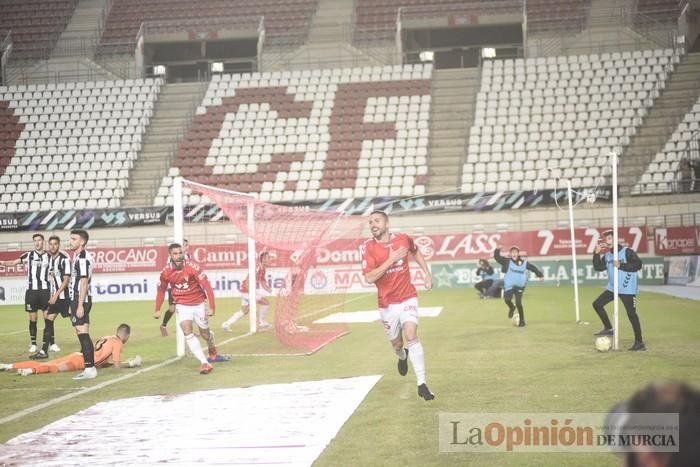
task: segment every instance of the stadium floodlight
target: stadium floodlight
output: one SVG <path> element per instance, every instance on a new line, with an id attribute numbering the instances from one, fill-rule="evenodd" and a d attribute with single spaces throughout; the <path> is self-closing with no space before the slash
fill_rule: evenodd
<path id="1" fill-rule="evenodd" d="M 422 62 L 433 62 L 434 58 L 434 53 L 435 52 L 426 50 L 419 53 L 419 57 Z"/>
<path id="2" fill-rule="evenodd" d="M 156 76 L 165 76 L 166 74 L 166 66 L 164 65 L 157 65 L 153 67 L 153 75 Z"/>
<path id="3" fill-rule="evenodd" d="M 224 65 L 223 62 L 215 62 L 211 63 L 211 72 L 214 73 L 223 73 L 224 69 Z"/>
<path id="4" fill-rule="evenodd" d="M 486 48 L 482 48 L 482 58 L 495 58 L 496 56 L 496 49 L 491 47 L 484 47 Z"/>

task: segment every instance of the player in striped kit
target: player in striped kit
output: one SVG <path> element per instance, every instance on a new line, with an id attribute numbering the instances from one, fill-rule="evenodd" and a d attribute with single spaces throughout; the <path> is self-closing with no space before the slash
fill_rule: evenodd
<path id="1" fill-rule="evenodd" d="M 97 376 L 94 357 L 95 349 L 94 344 L 89 334 L 90 316 L 92 302 L 90 288 L 94 261 L 91 254 L 85 249 L 89 238 L 88 232 L 81 229 L 71 230 L 70 239 L 70 245 L 74 252 L 69 288 L 71 320 L 81 346 L 81 352 L 83 356 L 85 369 L 73 378 L 75 380 L 92 379 Z"/>
<path id="2" fill-rule="evenodd" d="M 64 318 L 70 316 L 68 287 L 71 274 L 71 262 L 69 256 L 60 250 L 60 238 L 52 235 L 49 239 L 49 277 L 51 289 L 50 297 L 48 303 L 48 308 L 44 313 L 45 326 L 44 331 L 42 348 L 30 359 L 44 359 L 48 358 L 48 351 L 58 352 L 61 349 L 55 344 L 54 326 L 54 322 L 59 312 Z"/>
<path id="3" fill-rule="evenodd" d="M 409 263 L 409 255 L 417 262 L 425 275 L 426 280 L 425 287 L 429 290 L 432 286 L 431 272 L 424 258 L 414 243 L 412 238 L 402 233 L 395 234 L 390 232 L 388 216 L 382 211 L 373 211 L 369 217 L 369 227 L 373 237 L 364 242 L 361 248 L 363 273 L 366 281 L 377 286 L 380 315 L 385 332 L 398 358 L 398 371 L 401 376 L 407 375 L 409 358 L 416 376 L 418 395 L 426 401 L 431 400 L 435 397 L 426 384 L 426 373 L 423 346 L 417 335 L 418 317 L 417 291 L 411 282 Z M 407 342 L 404 347 L 404 336 Z"/>
<path id="4" fill-rule="evenodd" d="M 185 341 L 192 354 L 200 361 L 200 374 L 208 374 L 214 369 L 209 362 L 215 362 L 229 360 L 225 357 L 217 354 L 213 333 L 209 328 L 208 317 L 215 315 L 215 298 L 213 290 L 206 275 L 197 263 L 185 259 L 182 247 L 179 243 L 174 243 L 168 246 L 170 260 L 161 273 L 156 299 L 154 317 L 158 320 L 168 285 L 171 289 L 173 298 L 176 305 L 177 318 L 185 336 Z M 199 329 L 200 335 L 208 343 L 209 359 L 205 356 L 200 343 L 192 330 L 195 323 Z M 205 301 L 209 302 L 209 311 L 205 307 Z"/>
<path id="5" fill-rule="evenodd" d="M 24 263 L 27 273 L 27 289 L 25 293 L 25 310 L 28 314 L 29 322 L 30 345 L 29 353 L 37 353 L 37 323 L 38 313 L 43 313 L 48 309 L 50 289 L 49 276 L 49 255 L 44 249 L 44 236 L 38 232 L 32 236 L 34 250 L 23 254 L 17 259 L 10 261 L 0 261 L 0 265 L 7 267 L 13 267 L 18 265 Z"/>

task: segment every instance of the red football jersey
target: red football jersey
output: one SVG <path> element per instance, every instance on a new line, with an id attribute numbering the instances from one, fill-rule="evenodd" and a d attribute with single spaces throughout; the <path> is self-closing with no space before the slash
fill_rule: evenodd
<path id="1" fill-rule="evenodd" d="M 409 254 L 395 263 L 375 282 L 378 292 L 379 308 L 385 308 L 391 304 L 399 304 L 406 300 L 417 296 L 416 290 L 411 281 L 409 266 Z M 414 254 L 417 250 L 412 238 L 405 234 L 390 234 L 389 242 L 379 242 L 373 238 L 365 241 L 361 248 L 363 274 L 375 269 L 387 260 L 390 246 L 394 251 L 402 246 L 408 248 L 409 252 Z"/>
<path id="2" fill-rule="evenodd" d="M 161 272 L 157 298 L 156 309 L 160 309 L 167 287 L 170 286 L 173 299 L 176 304 L 189 305 L 198 305 L 209 299 L 210 308 L 214 308 L 215 304 L 213 291 L 206 275 L 198 264 L 185 259 L 183 268 L 178 271 L 170 261 Z"/>
<path id="3" fill-rule="evenodd" d="M 262 288 L 262 284 L 266 281 L 266 269 L 259 261 L 256 265 L 256 289 Z M 242 283 L 240 289 L 241 293 L 248 293 L 248 287 L 249 289 L 248 280 L 248 275 Z"/>

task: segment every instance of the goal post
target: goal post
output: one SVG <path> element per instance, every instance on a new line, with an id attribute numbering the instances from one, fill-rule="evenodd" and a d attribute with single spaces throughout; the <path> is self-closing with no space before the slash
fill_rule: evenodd
<path id="1" fill-rule="evenodd" d="M 350 267 L 359 270 L 359 260 L 353 265 L 335 265 L 326 260 L 329 251 L 358 252 L 365 220 L 359 216 L 352 216 L 340 211 L 323 211 L 302 207 L 279 205 L 259 200 L 255 195 L 207 185 L 178 177 L 173 181 L 174 235 L 176 241 L 186 238 L 187 219 L 229 222 L 234 239 L 230 244 L 200 245 L 206 247 L 211 246 L 219 251 L 233 249 L 246 257 L 224 268 L 220 264 L 212 270 L 203 264 L 210 277 L 214 275 L 228 284 L 240 284 L 247 274 L 248 280 L 248 332 L 258 332 L 258 322 L 267 321 L 260 313 L 274 312 L 274 335 L 282 345 L 311 352 L 349 331 L 347 323 L 316 321 L 330 314 L 344 311 L 345 296 L 353 286 L 344 275 Z M 266 280 L 270 303 L 263 308 L 256 302 L 260 289 L 256 281 L 256 266 L 263 251 L 269 253 Z M 236 286 L 218 290 L 213 282 L 216 296 L 238 298 L 240 294 Z M 237 311 L 218 306 L 217 317 Z M 338 277 L 339 266 L 343 270 Z"/>
<path id="2" fill-rule="evenodd" d="M 173 206 L 174 212 L 173 216 L 174 226 L 173 238 L 175 242 L 182 244 L 184 239 L 184 184 L 191 188 L 199 186 L 208 190 L 218 190 L 224 193 L 250 199 L 246 204 L 248 229 L 254 231 L 254 196 L 249 194 L 220 189 L 204 185 L 184 179 L 180 176 L 173 179 Z M 257 329 L 257 307 L 256 296 L 257 280 L 255 272 L 256 268 L 256 261 L 248 261 L 248 277 L 249 289 L 248 293 L 249 309 L 249 332 L 254 333 Z M 248 258 L 256 258 L 256 247 L 254 238 L 248 235 L 247 242 L 247 252 Z M 177 352 L 178 356 L 184 355 L 184 337 L 178 323 L 177 338 Z"/>

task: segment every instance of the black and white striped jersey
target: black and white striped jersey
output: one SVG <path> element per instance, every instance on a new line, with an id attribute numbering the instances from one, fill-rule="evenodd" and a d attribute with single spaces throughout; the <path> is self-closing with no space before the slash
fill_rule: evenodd
<path id="1" fill-rule="evenodd" d="M 71 261 L 68 255 L 61 251 L 59 251 L 56 256 L 50 257 L 49 270 L 51 286 L 51 294 L 54 294 L 60 287 L 63 281 L 66 276 L 71 277 Z M 67 286 L 61 293 L 58 298 L 59 300 L 68 299 L 69 297 L 69 286 Z"/>
<path id="2" fill-rule="evenodd" d="M 20 260 L 24 263 L 27 270 L 27 290 L 50 290 L 49 275 L 49 256 L 47 252 L 34 250 L 30 252 L 27 252 L 20 256 Z"/>
<path id="3" fill-rule="evenodd" d="M 73 256 L 73 260 L 69 288 L 70 299 L 74 302 L 79 300 L 80 292 L 80 279 L 87 278 L 87 292 L 85 298 L 86 303 L 91 296 L 91 287 L 92 271 L 94 263 L 93 257 L 86 249 Z"/>

